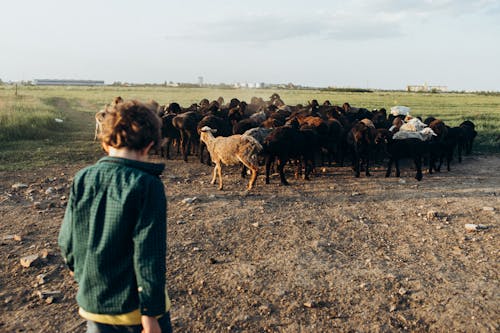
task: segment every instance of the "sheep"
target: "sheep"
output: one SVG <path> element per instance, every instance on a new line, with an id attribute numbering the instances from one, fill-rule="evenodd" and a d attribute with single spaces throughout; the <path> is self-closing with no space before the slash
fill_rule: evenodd
<path id="1" fill-rule="evenodd" d="M 102 130 L 102 123 L 107 113 L 109 108 L 114 106 L 124 101 L 122 97 L 118 96 L 113 99 L 113 100 L 111 104 L 106 104 L 103 110 L 98 111 L 95 115 L 95 124 L 96 122 L 94 141 L 96 141 L 100 134 Z"/>
<path id="2" fill-rule="evenodd" d="M 100 134 L 102 130 L 102 124 L 106 115 L 107 111 L 107 105 L 106 108 L 97 112 L 95 115 L 95 132 L 94 141 L 96 141 Z"/>
<path id="3" fill-rule="evenodd" d="M 173 118 L 172 121 L 173 126 L 179 130 L 180 134 L 180 142 L 183 156 L 183 160 L 186 162 L 189 161 L 187 157 L 191 150 L 191 145 L 197 144 L 196 140 L 198 136 L 197 129 L 197 125 L 201 119 L 201 115 L 200 115 L 193 111 L 189 111 L 178 115 Z"/>
<path id="4" fill-rule="evenodd" d="M 353 125 L 346 138 L 348 147 L 351 149 L 352 157 L 352 163 L 355 177 L 359 179 L 362 165 L 365 164 L 365 176 L 371 176 L 369 170 L 370 156 L 376 143 L 375 140 L 377 130 L 373 127 L 366 125 L 367 121 L 359 121 Z"/>
<path id="5" fill-rule="evenodd" d="M 165 157 L 170 160 L 170 148 L 172 141 L 177 142 L 177 153 L 179 153 L 179 149 L 180 133 L 178 129 L 173 125 L 172 121 L 177 115 L 173 113 L 166 113 L 162 118 L 162 130 L 161 128 L 162 136 L 162 140 L 160 154 L 161 157 Z"/>
<path id="6" fill-rule="evenodd" d="M 269 184 L 270 168 L 276 157 L 278 160 L 278 170 L 280 177 L 281 185 L 289 185 L 285 177 L 284 171 L 284 167 L 290 158 L 301 160 L 301 164 L 297 165 L 296 177 L 298 177 L 303 163 L 305 171 L 304 176 L 305 181 L 309 179 L 309 175 L 314 165 L 314 154 L 316 153 L 318 145 L 318 136 L 315 130 L 309 129 L 299 129 L 299 125 L 298 121 L 295 117 L 289 124 L 275 129 L 267 136 L 264 142 L 264 153 L 266 160 L 266 184 Z"/>
<path id="7" fill-rule="evenodd" d="M 197 127 L 198 134 L 200 134 L 202 128 L 206 126 L 216 131 L 214 136 L 229 136 L 234 133 L 232 133 L 232 129 L 228 119 L 224 119 L 214 115 L 210 114 L 202 118 L 198 124 Z M 200 146 L 199 151 L 200 159 L 200 163 L 204 163 L 204 155 L 205 145 L 200 139 Z M 208 157 L 206 163 L 211 166 L 211 161 Z"/>
<path id="8" fill-rule="evenodd" d="M 273 130 L 272 128 L 256 127 L 257 128 L 252 128 L 248 130 L 243 133 L 244 136 L 250 136 L 257 140 L 262 146 L 266 138 Z"/>
<path id="9" fill-rule="evenodd" d="M 436 136 L 432 138 L 429 148 L 429 173 L 432 174 L 433 170 L 440 172 L 440 166 L 441 168 L 443 158 L 447 150 L 447 142 L 446 138 L 448 135 L 448 128 L 443 121 L 439 119 L 435 119 L 428 125 L 436 134 Z M 440 163 L 436 169 L 435 162 L 439 158 Z M 449 170 L 449 160 L 448 162 L 448 172 Z"/>
<path id="10" fill-rule="evenodd" d="M 470 154 L 472 150 L 472 146 L 474 138 L 477 136 L 477 131 L 475 131 L 475 125 L 472 121 L 466 120 L 459 125 L 460 129 L 461 127 L 464 135 L 463 142 L 462 144 L 466 154 Z"/>
<path id="11" fill-rule="evenodd" d="M 414 161 L 416 169 L 416 174 L 415 178 L 419 181 L 421 181 L 423 177 L 422 172 L 422 159 L 423 155 L 427 152 L 427 142 L 421 140 L 416 138 L 410 138 L 393 140 L 389 138 L 387 146 L 387 151 L 389 156 L 389 160 L 385 177 L 390 177 L 391 173 L 392 164 L 394 163 L 396 168 L 396 176 L 400 177 L 399 159 L 404 158 L 412 158 Z"/>
<path id="12" fill-rule="evenodd" d="M 430 128 L 427 127 L 419 131 L 405 131 L 401 130 L 397 132 L 393 135 L 393 139 L 398 140 L 404 139 L 413 138 L 419 139 L 423 141 L 427 141 L 431 140 L 433 136 L 436 136 L 436 133 Z"/>
<path id="13" fill-rule="evenodd" d="M 407 131 L 418 132 L 422 130 L 427 127 L 427 124 L 424 123 L 417 118 L 410 118 L 406 123 L 401 126 L 399 130 L 402 131 Z"/>
<path id="14" fill-rule="evenodd" d="M 226 165 L 235 165 L 241 162 L 246 167 L 251 171 L 251 177 L 248 184 L 247 189 L 251 190 L 256 180 L 258 172 L 258 154 L 263 150 L 262 145 L 253 138 L 249 136 L 237 135 L 232 135 L 228 137 L 213 137 L 214 130 L 207 126 L 203 126 L 200 130 L 200 140 L 205 143 L 210 154 L 210 156 L 215 165 L 211 184 L 215 184 L 216 179 L 218 174 L 219 180 L 219 190 L 223 190 L 222 169 L 222 163 Z"/>

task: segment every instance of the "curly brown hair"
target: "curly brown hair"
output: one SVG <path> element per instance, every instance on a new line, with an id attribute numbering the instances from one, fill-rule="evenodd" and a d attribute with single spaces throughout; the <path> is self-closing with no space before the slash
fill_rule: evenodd
<path id="1" fill-rule="evenodd" d="M 148 108 L 141 102 L 134 100 L 130 100 L 108 107 L 102 125 L 102 131 L 99 136 L 100 141 L 105 144 L 115 148 L 121 148 L 125 147 L 134 150 L 140 150 L 146 147 L 153 141 L 153 148 L 158 145 L 161 139 L 161 120 L 157 114 Z"/>

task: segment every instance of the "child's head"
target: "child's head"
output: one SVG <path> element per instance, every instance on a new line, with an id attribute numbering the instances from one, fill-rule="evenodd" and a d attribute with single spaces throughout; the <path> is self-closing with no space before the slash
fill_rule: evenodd
<path id="1" fill-rule="evenodd" d="M 135 100 L 131 100 L 120 103 L 108 108 L 102 124 L 102 131 L 99 137 L 102 144 L 115 148 L 126 148 L 139 151 L 145 148 L 152 143 L 156 147 L 161 139 L 161 120 L 155 112 L 149 109 L 142 103 Z"/>

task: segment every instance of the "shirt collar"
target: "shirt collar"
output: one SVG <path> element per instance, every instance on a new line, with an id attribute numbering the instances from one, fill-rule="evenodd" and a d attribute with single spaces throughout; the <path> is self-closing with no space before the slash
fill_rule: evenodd
<path id="1" fill-rule="evenodd" d="M 113 157 L 107 156 L 100 159 L 97 163 L 116 163 L 121 165 L 135 168 L 156 176 L 158 176 L 162 173 L 165 168 L 165 163 L 156 163 L 146 162 L 134 160 L 118 157 Z"/>

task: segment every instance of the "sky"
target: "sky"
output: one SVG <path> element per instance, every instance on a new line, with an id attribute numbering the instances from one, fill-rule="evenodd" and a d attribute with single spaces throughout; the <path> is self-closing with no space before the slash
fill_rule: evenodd
<path id="1" fill-rule="evenodd" d="M 500 91 L 500 0 L 357 0 L 343 1 L 329 0 L 287 1 L 265 0 L 240 1 L 218 0 L 140 0 L 17 0 L 2 2 L 0 14 L 0 79 L 4 81 L 43 79 L 65 79 L 104 80 L 108 85 L 114 82 L 147 83 L 179 82 L 197 83 L 200 76 L 205 83 L 290 83 L 313 87 L 350 87 L 380 89 L 403 89 L 410 84 L 446 85 L 450 91 Z"/>

